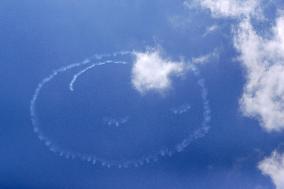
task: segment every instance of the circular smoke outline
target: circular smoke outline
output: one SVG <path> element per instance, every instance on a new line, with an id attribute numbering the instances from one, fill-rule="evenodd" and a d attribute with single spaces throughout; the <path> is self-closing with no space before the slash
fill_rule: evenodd
<path id="1" fill-rule="evenodd" d="M 121 51 L 116 53 L 108 54 L 96 54 L 88 58 L 81 62 L 76 63 L 57 69 L 53 73 L 46 77 L 38 84 L 30 102 L 30 114 L 34 132 L 37 136 L 50 151 L 58 155 L 67 159 L 77 159 L 95 164 L 99 163 L 103 166 L 110 168 L 111 167 L 125 168 L 132 167 L 136 167 L 144 165 L 145 163 L 156 162 L 162 157 L 168 156 L 169 157 L 176 153 L 184 151 L 186 147 L 187 147 L 195 140 L 203 137 L 209 132 L 210 128 L 209 123 L 211 119 L 211 112 L 208 99 L 207 100 L 208 93 L 205 82 L 196 66 L 190 63 L 190 68 L 194 75 L 197 79 L 197 83 L 201 90 L 201 97 L 203 101 L 203 119 L 200 128 L 196 129 L 193 133 L 189 135 L 185 138 L 172 149 L 162 149 L 154 153 L 142 157 L 137 159 L 125 160 L 115 160 L 105 159 L 102 157 L 98 157 L 94 155 L 80 152 L 74 152 L 64 149 L 62 149 L 54 144 L 42 131 L 39 124 L 35 107 L 39 96 L 43 87 L 58 75 L 74 68 L 77 68 L 83 66 L 88 66 L 73 76 L 73 78 L 69 84 L 69 89 L 71 92 L 74 91 L 74 85 L 79 77 L 83 74 L 89 70 L 101 65 L 110 64 L 127 64 L 130 62 L 120 61 L 114 61 L 110 59 L 120 56 L 133 56 L 135 52 L 131 51 Z M 101 61 L 105 58 L 109 58 L 109 60 Z"/>

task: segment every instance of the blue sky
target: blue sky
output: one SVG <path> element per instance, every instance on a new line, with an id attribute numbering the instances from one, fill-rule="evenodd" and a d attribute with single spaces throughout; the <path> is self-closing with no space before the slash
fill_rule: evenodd
<path id="1" fill-rule="evenodd" d="M 265 2 L 258 0 L 239 1 L 213 0 L 176 1 L 162 0 L 147 1 L 133 0 L 36 1 L 5 1 L 0 2 L 0 41 L 2 45 L 0 55 L 0 188 L 53 188 L 57 189 L 96 188 L 105 189 L 112 188 L 178 188 L 227 188 L 284 189 L 284 173 L 283 138 L 284 122 L 283 96 L 284 28 L 283 3 L 279 0 Z M 77 62 L 81 63 L 88 58 L 92 64 L 100 62 L 94 55 L 110 54 L 104 58 L 112 63 L 90 69 L 80 76 L 74 86 L 75 92 L 71 93 L 64 81 L 71 81 L 74 74 L 82 71 L 81 67 L 59 73 L 57 77 L 48 82 L 37 103 L 40 123 L 37 127 L 41 132 L 34 132 L 34 127 L 30 114 L 30 104 L 38 84 L 56 70 Z M 157 162 L 143 160 L 143 165 L 127 168 L 109 167 L 102 162 L 117 158 L 126 161 L 134 157 L 143 157 L 157 153 L 161 147 L 166 147 L 176 152 L 175 145 L 189 136 L 184 133 L 204 126 L 202 121 L 207 117 L 211 118 L 207 125 L 210 129 L 201 137 L 194 140 L 179 152 L 170 157 L 160 155 Z M 87 151 L 90 155 L 103 156 L 95 166 L 77 153 Z M 193 71 L 188 71 L 188 65 L 194 65 L 201 75 L 196 76 Z M 128 62 L 121 68 L 112 65 L 115 61 Z M 197 84 L 200 78 L 204 80 L 204 89 Z M 125 55 L 114 56 L 124 51 L 129 52 Z M 208 91 L 206 97 L 201 98 L 204 91 Z M 51 142 L 51 148 L 42 142 Z M 210 114 L 203 114 L 206 109 L 210 110 Z M 42 131 L 46 139 L 40 138 Z M 50 151 L 54 145 L 56 153 Z M 101 129 L 100 124 L 107 126 Z M 208 102 L 209 106 L 203 107 Z"/>

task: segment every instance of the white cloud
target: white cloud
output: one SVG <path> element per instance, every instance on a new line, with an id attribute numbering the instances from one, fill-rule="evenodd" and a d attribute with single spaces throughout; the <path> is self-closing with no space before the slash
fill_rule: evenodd
<path id="1" fill-rule="evenodd" d="M 249 20 L 246 20 L 241 23 L 235 35 L 235 46 L 239 51 L 241 60 L 246 69 L 247 75 L 247 81 L 241 101 L 241 107 L 245 115 L 259 119 L 263 127 L 268 131 L 279 131 L 284 130 L 284 17 L 279 17 L 276 22 L 275 26 L 273 26 L 271 36 L 269 39 L 258 35 L 252 26 Z"/>
<path id="2" fill-rule="evenodd" d="M 194 2 L 203 8 L 209 10 L 214 18 L 235 18 L 239 20 L 239 24 L 235 25 L 236 31 L 234 34 L 234 41 L 236 49 L 240 52 L 240 59 L 246 70 L 247 76 L 247 80 L 243 95 L 240 102 L 242 110 L 246 116 L 257 118 L 261 123 L 262 127 L 269 132 L 274 131 L 280 131 L 284 130 L 284 16 L 278 17 L 275 24 L 272 28 L 270 34 L 271 36 L 265 38 L 257 33 L 251 23 L 251 19 L 256 17 L 261 18 L 261 0 L 195 0 Z M 190 6 L 190 1 L 186 1 L 188 6 Z M 203 60 L 207 60 L 205 56 Z M 199 60 L 202 61 L 203 57 Z"/>
<path id="3" fill-rule="evenodd" d="M 184 63 L 178 62 L 174 62 L 170 60 L 163 59 L 160 55 L 158 50 L 150 52 L 142 53 L 135 53 L 136 57 L 136 60 L 133 66 L 132 71 L 132 83 L 136 90 L 137 90 L 142 94 L 151 91 L 163 92 L 170 88 L 172 83 L 172 76 L 180 77 L 188 70 L 188 66 Z"/>
<path id="4" fill-rule="evenodd" d="M 279 153 L 275 151 L 271 156 L 265 159 L 259 163 L 258 167 L 262 172 L 263 174 L 268 176 L 271 178 L 277 189 L 284 189 L 284 155 Z"/>
<path id="5" fill-rule="evenodd" d="M 193 6 L 192 3 L 199 4 L 202 8 L 207 9 L 210 11 L 213 17 L 224 18 L 228 17 L 233 18 L 246 16 L 245 17 L 252 15 L 257 16 L 255 15 L 259 16 L 260 13 L 258 8 L 259 6 L 259 0 L 194 0 L 196 1 L 187 0 L 184 4 L 190 8 L 194 7 Z"/>
<path id="6" fill-rule="evenodd" d="M 245 85 L 244 92 L 240 102 L 241 108 L 245 115 L 256 118 L 261 122 L 262 127 L 268 131 L 284 131 L 284 16 L 279 16 L 276 21 L 270 32 L 270 37 L 264 37 L 257 33 L 251 23 L 251 19 L 256 17 L 261 18 L 262 16 L 260 8 L 260 0 L 196 0 L 202 8 L 209 9 L 213 17 L 218 18 L 238 18 L 240 23 L 235 26 L 236 30 L 234 34 L 234 43 L 236 48 L 240 54 L 240 60 L 245 68 L 247 76 L 247 81 Z M 264 175 L 270 176 L 277 189 L 284 189 L 284 155 L 275 151 L 271 156 L 260 162 L 258 167 Z M 192 6 L 189 0 L 185 5 Z"/>

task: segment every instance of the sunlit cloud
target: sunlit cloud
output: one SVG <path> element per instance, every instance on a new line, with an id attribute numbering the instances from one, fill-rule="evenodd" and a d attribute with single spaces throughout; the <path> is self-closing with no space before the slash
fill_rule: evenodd
<path id="1" fill-rule="evenodd" d="M 258 35 L 248 20 L 242 22 L 238 28 L 235 37 L 235 45 L 240 53 L 240 59 L 246 69 L 247 75 L 247 81 L 241 101 L 241 107 L 245 115 L 256 118 L 260 121 L 262 126 L 268 131 L 280 131 L 284 129 L 284 50 L 284 16 L 280 17 L 276 19 L 276 23 L 271 30 L 271 35 L 268 39 Z"/>
<path id="2" fill-rule="evenodd" d="M 275 151 L 271 156 L 267 158 L 260 162 L 258 167 L 262 172 L 263 174 L 268 176 L 271 178 L 277 189 L 284 189 L 284 155 L 279 153 Z"/>
<path id="3" fill-rule="evenodd" d="M 142 53 L 138 52 L 135 52 L 136 60 L 133 66 L 132 73 L 132 83 L 135 89 L 142 94 L 144 94 L 149 91 L 164 92 L 170 88 L 172 83 L 172 77 L 180 77 L 188 70 L 188 66 L 184 63 L 180 62 L 175 62 L 168 59 L 162 58 L 158 50 L 154 50 L 154 51 Z"/>

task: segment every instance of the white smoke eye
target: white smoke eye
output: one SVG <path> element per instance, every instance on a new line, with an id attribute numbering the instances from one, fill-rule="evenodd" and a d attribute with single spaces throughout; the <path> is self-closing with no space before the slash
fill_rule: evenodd
<path id="1" fill-rule="evenodd" d="M 35 132 L 40 140 L 53 152 L 67 159 L 77 159 L 95 164 L 99 163 L 107 167 L 118 167 L 123 168 L 140 166 L 146 163 L 156 161 L 163 156 L 171 156 L 177 152 L 181 152 L 195 140 L 206 135 L 209 130 L 210 112 L 205 84 L 197 69 L 192 64 L 183 79 L 176 78 L 172 83 L 172 88 L 164 95 L 152 93 L 142 95 L 134 89 L 131 80 L 131 74 L 136 53 L 128 52 L 120 52 L 110 55 L 95 55 L 80 63 L 74 64 L 58 69 L 40 82 L 31 101 L 31 117 Z"/>

